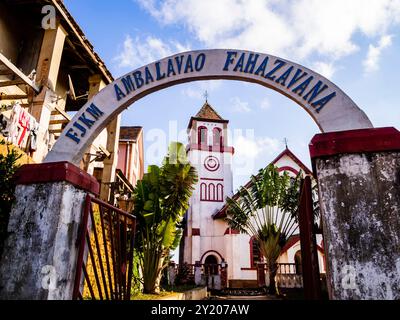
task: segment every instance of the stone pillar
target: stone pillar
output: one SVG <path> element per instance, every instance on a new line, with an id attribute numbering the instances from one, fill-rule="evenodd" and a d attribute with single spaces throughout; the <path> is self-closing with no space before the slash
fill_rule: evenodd
<path id="1" fill-rule="evenodd" d="M 265 268 L 265 264 L 263 263 L 258 263 L 256 264 L 257 268 L 257 281 L 258 287 L 262 288 L 266 286 Z"/>
<path id="2" fill-rule="evenodd" d="M 312 140 L 310 146 L 313 168 L 318 180 L 320 203 L 323 225 L 324 241 L 327 263 L 328 290 L 331 299 L 400 299 L 400 132 L 393 128 L 377 128 L 318 134 Z"/>
<path id="3" fill-rule="evenodd" d="M 16 201 L 13 206 L 8 227 L 9 236 L 6 240 L 3 254 L 0 263 L 0 299 L 25 300 L 70 300 L 72 297 L 78 250 L 77 244 L 78 230 L 81 220 L 84 202 L 87 193 L 98 194 L 99 190 L 99 184 L 94 178 L 70 163 L 64 162 L 58 162 L 23 166 L 17 173 Z"/>
<path id="4" fill-rule="evenodd" d="M 223 263 L 221 263 L 221 287 L 223 288 L 227 288 L 228 286 L 228 266 L 224 260 L 223 259 Z"/>

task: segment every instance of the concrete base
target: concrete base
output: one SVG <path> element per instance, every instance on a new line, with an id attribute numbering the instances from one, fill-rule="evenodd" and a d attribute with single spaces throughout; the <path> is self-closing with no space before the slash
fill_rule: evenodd
<path id="1" fill-rule="evenodd" d="M 328 290 L 331 299 L 400 299 L 400 150 L 399 146 L 400 134 L 396 129 L 386 136 L 387 129 L 349 131 L 348 133 L 336 133 L 319 135 L 314 138 L 310 147 L 315 171 L 318 179 L 325 248 L 327 259 Z"/>
<path id="2" fill-rule="evenodd" d="M 8 229 L 9 235 L 5 243 L 5 247 L 0 265 L 0 299 L 25 300 L 68 300 L 72 298 L 78 248 L 76 243 L 85 197 L 88 192 L 97 193 L 99 188 L 92 179 L 77 168 L 68 164 L 48 165 L 32 165 L 24 166 L 19 173 L 18 184 L 16 191 L 16 201 L 11 212 Z M 50 182 L 29 184 L 29 182 L 38 180 L 50 180 Z M 85 188 L 77 187 L 78 181 L 83 185 L 87 184 Z M 75 182 L 61 180 L 75 180 Z M 92 188 L 86 188 L 89 184 Z M 80 180 L 76 180 L 77 175 Z"/>

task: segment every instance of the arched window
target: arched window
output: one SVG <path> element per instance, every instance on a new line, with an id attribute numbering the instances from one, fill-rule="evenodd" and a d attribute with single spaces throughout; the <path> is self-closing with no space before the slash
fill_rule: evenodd
<path id="1" fill-rule="evenodd" d="M 219 128 L 214 128 L 213 131 L 213 146 L 220 146 L 220 148 L 223 144 L 222 134 L 222 130 Z"/>
<path id="2" fill-rule="evenodd" d="M 212 183 L 211 182 L 208 186 L 208 200 L 210 201 L 214 201 L 218 200 L 216 198 L 216 194 L 215 185 Z"/>
<path id="3" fill-rule="evenodd" d="M 263 257 L 260 251 L 259 246 L 257 239 L 253 236 L 250 240 L 250 258 L 251 268 L 256 268 L 258 262 L 262 262 L 262 259 Z"/>
<path id="4" fill-rule="evenodd" d="M 215 185 L 214 183 L 210 183 L 206 184 L 204 182 L 200 184 L 200 200 L 202 201 L 219 202 L 223 202 L 224 200 L 223 196 L 224 188 L 222 184 Z"/>
<path id="5" fill-rule="evenodd" d="M 222 184 L 218 184 L 217 187 L 217 198 L 216 200 L 220 202 L 223 202 L 224 200 L 224 188 Z"/>
<path id="6" fill-rule="evenodd" d="M 200 200 L 203 201 L 207 201 L 208 197 L 207 187 L 206 183 L 201 183 L 200 188 Z"/>
<path id="7" fill-rule="evenodd" d="M 198 144 L 201 145 L 208 145 L 207 136 L 208 138 L 208 131 L 206 127 L 202 126 L 198 128 Z"/>

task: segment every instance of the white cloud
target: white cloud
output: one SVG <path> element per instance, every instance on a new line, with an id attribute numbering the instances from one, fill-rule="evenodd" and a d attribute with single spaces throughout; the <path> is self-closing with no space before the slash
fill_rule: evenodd
<path id="1" fill-rule="evenodd" d="M 271 107 L 270 102 L 268 98 L 264 98 L 260 103 L 260 109 L 264 110 L 268 110 Z"/>
<path id="2" fill-rule="evenodd" d="M 167 43 L 160 39 L 155 37 L 149 36 L 145 39 L 141 39 L 137 37 L 133 39 L 130 35 L 127 35 L 122 47 L 121 53 L 114 58 L 119 68 L 136 68 L 167 56 L 171 55 L 176 52 L 188 51 L 190 49 L 186 46 L 174 41 Z"/>
<path id="3" fill-rule="evenodd" d="M 148 0 L 136 0 L 163 25 L 184 25 L 205 47 L 228 47 L 258 51 L 291 58 L 297 61 L 304 62 L 313 54 L 319 55 L 326 61 L 332 61 L 320 66 L 327 76 L 332 76 L 334 71 L 333 62 L 356 51 L 360 48 L 354 35 L 359 34 L 372 39 L 387 34 L 389 29 L 400 24 L 400 0 L 301 0 L 297 1 L 285 0 L 267 0 L 263 1 L 255 0 L 166 0 L 162 1 Z"/>
<path id="4" fill-rule="evenodd" d="M 379 42 L 377 46 L 370 44 L 369 47 L 368 53 L 366 58 L 363 62 L 364 70 L 365 73 L 370 73 L 379 70 L 379 65 L 380 57 L 382 53 L 383 50 L 388 47 L 391 46 L 392 42 L 392 36 L 390 35 L 385 35 L 381 37 Z"/>
<path id="5" fill-rule="evenodd" d="M 233 97 L 235 98 L 231 98 L 231 108 L 233 112 L 240 113 L 247 113 L 251 111 L 251 108 L 249 107 L 249 103 L 244 101 L 241 101 L 239 97 Z"/>
<path id="6" fill-rule="evenodd" d="M 181 91 L 183 95 L 187 97 L 192 99 L 203 100 L 205 99 L 205 92 L 207 92 L 209 101 L 211 100 L 212 102 L 212 92 L 220 88 L 221 87 L 223 82 L 220 80 L 209 80 L 205 81 L 198 81 L 194 83 L 190 84 L 190 86 L 186 88 Z"/>
<path id="7" fill-rule="evenodd" d="M 238 135 L 236 134 L 233 139 L 233 144 L 235 148 L 235 156 L 233 160 L 233 168 L 236 176 L 242 176 L 247 178 L 259 169 L 259 165 L 257 165 L 261 157 L 266 158 L 275 155 L 281 147 L 281 144 L 279 140 L 269 137 L 254 137 L 254 131 L 248 132 L 246 130 L 246 136 L 242 133 Z"/>
<path id="8" fill-rule="evenodd" d="M 312 65 L 312 69 L 326 78 L 331 80 L 336 70 L 336 69 L 333 64 L 334 63 L 330 63 L 319 61 L 318 61 L 313 64 Z"/>

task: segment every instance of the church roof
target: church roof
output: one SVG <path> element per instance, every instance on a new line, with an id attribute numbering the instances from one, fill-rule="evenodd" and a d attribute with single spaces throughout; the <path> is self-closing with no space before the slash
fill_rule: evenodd
<path id="1" fill-rule="evenodd" d="M 192 125 L 193 120 L 207 121 L 218 122 L 228 123 L 229 121 L 222 118 L 212 106 L 206 101 L 204 104 L 195 116 L 191 118 L 188 128 L 190 128 Z"/>
<path id="2" fill-rule="evenodd" d="M 208 120 L 224 120 L 212 107 L 207 101 L 206 101 L 202 107 L 196 115 L 195 118 L 203 119 Z"/>
<path id="3" fill-rule="evenodd" d="M 286 147 L 285 150 L 280 153 L 270 164 L 272 164 L 276 165 L 276 164 L 281 158 L 285 156 L 285 155 L 289 157 L 307 174 L 313 175 L 312 174 L 311 170 L 306 167 L 293 153 L 290 149 Z M 226 203 L 220 210 L 213 215 L 213 219 L 217 219 L 226 217 L 226 213 L 227 205 Z M 239 197 L 239 192 L 237 192 L 231 197 L 236 201 Z M 252 183 L 251 179 L 244 187 L 247 188 L 251 187 Z M 291 171 L 292 168 L 288 167 L 282 167 L 280 171 L 284 171 L 289 169 Z M 299 172 L 295 172 L 296 175 Z"/>

